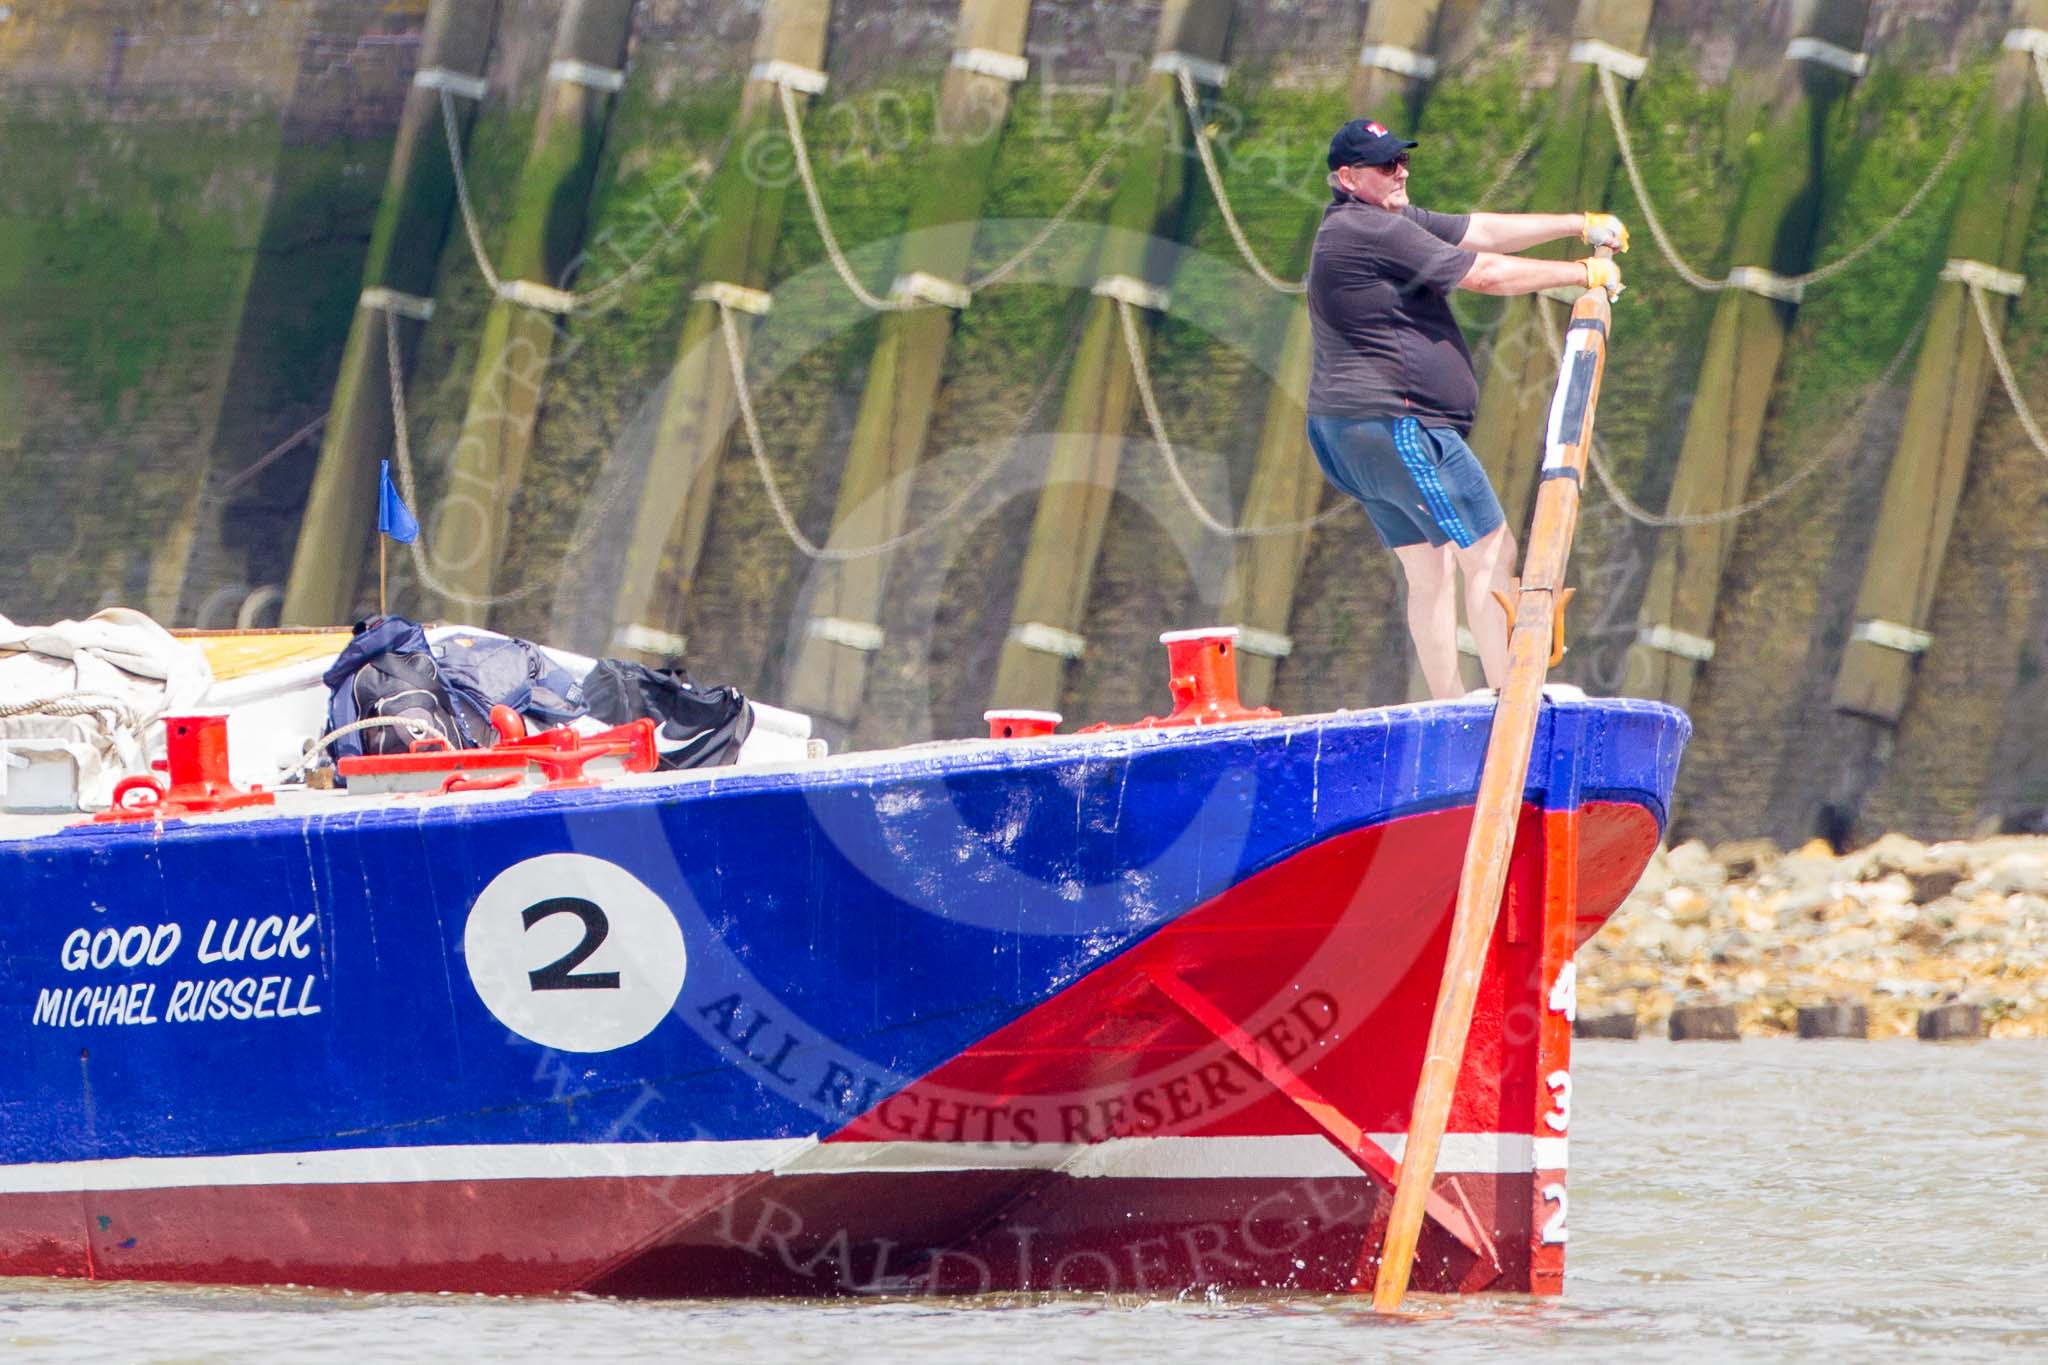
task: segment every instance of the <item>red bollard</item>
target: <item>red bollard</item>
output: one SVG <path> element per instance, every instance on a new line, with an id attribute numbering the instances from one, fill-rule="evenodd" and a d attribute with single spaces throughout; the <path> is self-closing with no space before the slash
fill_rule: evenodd
<path id="1" fill-rule="evenodd" d="M 1167 725 L 1202 724 L 1278 717 L 1281 713 L 1273 708 L 1246 708 L 1240 701 L 1235 670 L 1236 643 L 1239 633 L 1235 627 L 1214 627 L 1164 633 L 1159 638 L 1169 651 L 1170 688 L 1175 710 L 1160 723 Z"/>
<path id="2" fill-rule="evenodd" d="M 992 709 L 984 712 L 984 719 L 989 725 L 991 739 L 1017 739 L 1041 737 L 1053 734 L 1063 719 L 1061 713 L 1024 709 Z"/>
<path id="3" fill-rule="evenodd" d="M 97 823 L 169 818 L 187 814 L 209 813 L 275 803 L 274 795 L 260 788 L 240 789 L 230 779 L 226 715 L 166 717 L 166 783 L 152 776 L 129 777 L 116 784 L 112 808 L 93 817 Z"/>
<path id="4" fill-rule="evenodd" d="M 1236 641 L 1239 633 L 1236 627 L 1212 627 L 1163 633 L 1159 640 L 1167 646 L 1169 657 L 1169 687 L 1175 705 L 1170 715 L 1121 724 L 1099 723 L 1077 732 L 1082 734 L 1128 730 L 1177 727 L 1278 718 L 1282 713 L 1272 708 L 1246 708 L 1239 699 L 1235 668 Z"/>

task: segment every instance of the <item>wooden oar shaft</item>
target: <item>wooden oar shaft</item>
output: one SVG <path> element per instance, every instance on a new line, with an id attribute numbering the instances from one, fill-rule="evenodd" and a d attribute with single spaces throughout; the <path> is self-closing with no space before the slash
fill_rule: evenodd
<path id="1" fill-rule="evenodd" d="M 1476 797 L 1443 974 L 1412 1110 L 1395 1196 L 1374 1279 L 1374 1305 L 1379 1312 L 1397 1309 L 1408 1287 L 1419 1233 L 1471 1025 L 1477 992 L 1505 885 L 1553 642 L 1553 625 L 1572 544 L 1605 355 L 1610 310 L 1604 291 L 1591 290 L 1575 304 L 1547 432 L 1544 471 L 1512 624 L 1508 675 L 1501 690 Z"/>

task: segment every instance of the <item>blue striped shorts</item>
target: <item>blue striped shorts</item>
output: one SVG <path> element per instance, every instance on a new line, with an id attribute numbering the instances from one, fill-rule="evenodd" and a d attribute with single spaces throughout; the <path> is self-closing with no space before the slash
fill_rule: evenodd
<path id="1" fill-rule="evenodd" d="M 1309 440 L 1325 476 L 1340 490 L 1362 503 L 1383 543 L 1390 549 L 1419 544 L 1471 546 L 1504 523 L 1504 513 L 1480 462 L 1460 434 L 1448 427 L 1425 427 L 1415 418 L 1350 418 L 1310 414 L 1307 421 Z"/>

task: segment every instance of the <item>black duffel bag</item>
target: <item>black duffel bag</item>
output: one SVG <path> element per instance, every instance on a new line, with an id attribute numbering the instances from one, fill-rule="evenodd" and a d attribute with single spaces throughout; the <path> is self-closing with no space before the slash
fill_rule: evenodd
<path id="1" fill-rule="evenodd" d="M 645 717 L 658 721 L 656 741 L 662 771 L 736 763 L 741 746 L 752 729 L 752 712 L 741 692 L 731 687 L 700 688 L 693 684 L 683 669 L 657 670 L 624 659 L 600 659 L 582 681 L 583 700 L 591 716 L 610 725 L 621 725 Z"/>

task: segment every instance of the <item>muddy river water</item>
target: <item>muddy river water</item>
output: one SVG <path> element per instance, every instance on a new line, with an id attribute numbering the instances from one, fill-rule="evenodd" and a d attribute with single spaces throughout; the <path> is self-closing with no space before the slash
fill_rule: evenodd
<path id="1" fill-rule="evenodd" d="M 549 1361 L 814 1361 L 840 1365 L 956 1360 L 1133 1362 L 1464 1359 L 1509 1361 L 2048 1360 L 2048 1041 L 1941 1044 L 1773 1040 L 1729 1044 L 1581 1043 L 1576 1047 L 1569 1280 L 1562 1299 L 1428 1300 L 1421 1321 L 1382 1322 L 1359 1300 L 1293 1298 L 1169 1302 L 1089 1298 L 948 1301 L 665 1303 L 347 1295 L 297 1290 L 232 1290 L 0 1280 L 0 1354 L 23 1360 L 413 1362 L 544 1358 Z"/>

